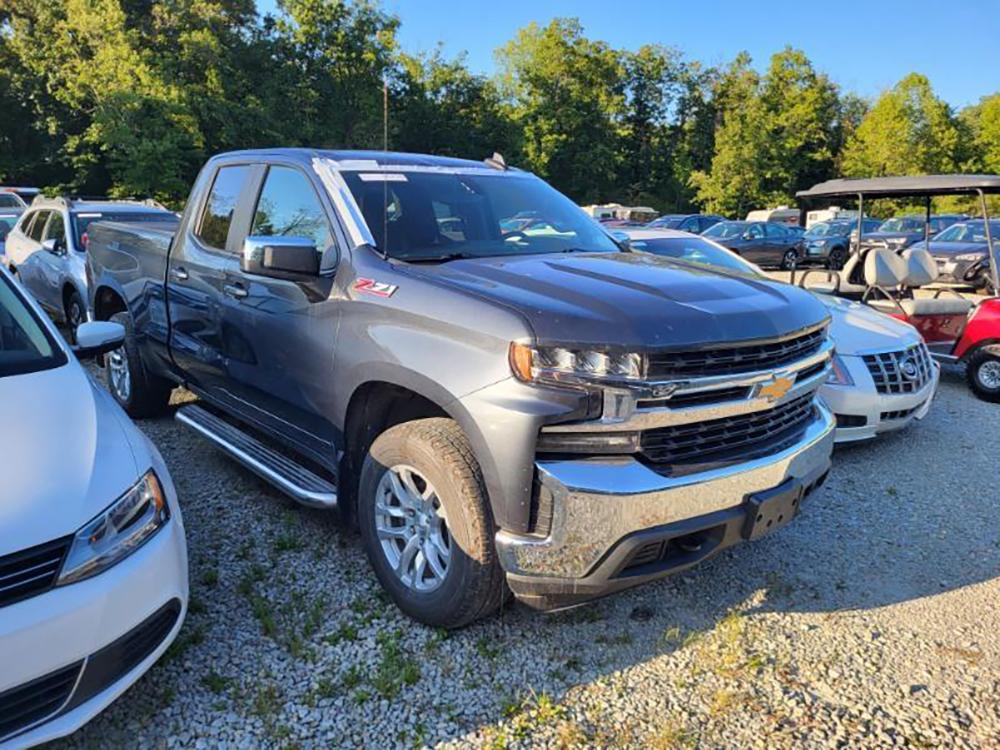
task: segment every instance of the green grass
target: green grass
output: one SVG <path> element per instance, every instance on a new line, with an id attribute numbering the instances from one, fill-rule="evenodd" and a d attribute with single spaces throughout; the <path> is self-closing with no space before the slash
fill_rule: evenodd
<path id="1" fill-rule="evenodd" d="M 230 679 L 218 674 L 213 668 L 202 679 L 202 684 L 213 693 L 220 694 L 224 692 L 230 683 Z"/>

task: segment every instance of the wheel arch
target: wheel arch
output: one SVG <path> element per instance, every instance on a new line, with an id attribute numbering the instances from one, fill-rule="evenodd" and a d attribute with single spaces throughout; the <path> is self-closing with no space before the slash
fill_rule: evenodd
<path id="1" fill-rule="evenodd" d="M 127 305 L 121 294 L 116 290 L 109 286 L 104 285 L 97 288 L 94 295 L 93 308 L 94 319 L 100 321 L 109 320 L 115 313 L 128 311 Z"/>

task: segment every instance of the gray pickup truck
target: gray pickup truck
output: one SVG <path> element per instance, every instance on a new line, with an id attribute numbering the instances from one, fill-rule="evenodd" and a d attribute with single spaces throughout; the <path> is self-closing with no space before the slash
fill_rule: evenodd
<path id="1" fill-rule="evenodd" d="M 177 411 L 177 418 L 292 497 L 312 507 L 336 508 L 359 525 L 366 553 L 381 583 L 404 612 L 425 623 L 455 628 L 497 610 L 509 592 L 539 610 L 569 606 L 684 569 L 741 540 L 753 539 L 792 520 L 804 498 L 823 483 L 829 469 L 834 423 L 815 393 L 829 374 L 831 352 L 825 307 L 809 294 L 791 286 L 627 251 L 565 197 L 537 177 L 504 164 L 390 153 L 278 149 L 223 154 L 209 160 L 196 181 L 177 233 L 107 222 L 90 229 L 89 266 L 92 316 L 125 324 L 127 341 L 106 363 L 110 392 L 135 417 L 165 411 L 172 388 L 181 383 L 201 398 Z"/>

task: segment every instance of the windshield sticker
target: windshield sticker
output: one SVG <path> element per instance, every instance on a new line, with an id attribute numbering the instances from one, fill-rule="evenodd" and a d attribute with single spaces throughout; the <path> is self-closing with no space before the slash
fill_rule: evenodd
<path id="1" fill-rule="evenodd" d="M 398 286 L 368 278 L 358 278 L 353 285 L 353 289 L 356 291 L 385 298 L 391 297 L 398 288 Z"/>
<path id="2" fill-rule="evenodd" d="M 365 173 L 363 172 L 358 174 L 359 178 L 364 182 L 406 182 L 407 178 L 404 174 L 398 173 Z"/>

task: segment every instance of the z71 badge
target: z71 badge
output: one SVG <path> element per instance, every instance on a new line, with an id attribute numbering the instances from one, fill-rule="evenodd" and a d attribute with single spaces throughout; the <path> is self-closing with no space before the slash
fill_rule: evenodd
<path id="1" fill-rule="evenodd" d="M 354 290 L 360 292 L 386 298 L 391 297 L 399 286 L 378 281 L 368 278 L 358 278 L 353 285 Z"/>

